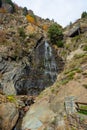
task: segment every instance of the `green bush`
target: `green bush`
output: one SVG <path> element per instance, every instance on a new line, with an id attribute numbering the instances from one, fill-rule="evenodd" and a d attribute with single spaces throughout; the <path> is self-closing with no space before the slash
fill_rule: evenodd
<path id="1" fill-rule="evenodd" d="M 87 18 L 87 12 L 86 11 L 82 13 L 81 18 Z"/>
<path id="2" fill-rule="evenodd" d="M 63 35 L 62 30 L 60 26 L 56 24 L 53 24 L 49 27 L 48 32 L 48 37 L 49 37 L 52 44 L 55 44 L 59 47 L 63 47 Z"/>
<path id="3" fill-rule="evenodd" d="M 87 89 L 87 84 L 83 84 L 83 87 Z"/>
<path id="4" fill-rule="evenodd" d="M 87 51 L 87 45 L 85 45 L 83 49 L 83 51 Z"/>
<path id="5" fill-rule="evenodd" d="M 6 0 L 6 4 L 7 3 L 11 5 L 14 3 L 10 0 Z"/>
<path id="6" fill-rule="evenodd" d="M 25 38 L 26 36 L 24 30 L 24 28 L 22 27 L 18 29 L 18 30 L 20 37 Z"/>

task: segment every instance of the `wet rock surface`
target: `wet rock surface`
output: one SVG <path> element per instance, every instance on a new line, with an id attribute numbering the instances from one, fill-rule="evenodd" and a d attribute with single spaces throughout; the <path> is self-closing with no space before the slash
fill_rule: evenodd
<path id="1" fill-rule="evenodd" d="M 50 44 L 44 41 L 38 44 L 38 45 L 33 51 L 31 56 L 28 56 L 24 57 L 20 60 L 18 62 L 12 59 L 9 60 L 8 58 L 6 59 L 1 56 L 0 61 L 0 72 L 1 76 L 0 80 L 1 84 L 1 88 L 6 95 L 17 95 L 15 94 L 22 95 L 26 95 L 24 94 L 31 95 L 37 95 L 43 90 L 47 87 L 53 84 L 57 78 L 58 68 L 59 70 L 58 65 L 55 59 L 55 55 L 52 48 Z"/>

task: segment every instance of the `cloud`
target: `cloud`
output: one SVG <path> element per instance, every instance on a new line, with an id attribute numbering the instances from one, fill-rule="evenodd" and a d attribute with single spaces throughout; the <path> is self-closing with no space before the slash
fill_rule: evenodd
<path id="1" fill-rule="evenodd" d="M 57 22 L 63 26 L 65 26 L 70 23 L 71 20 L 72 22 L 79 18 L 82 12 L 87 10 L 87 0 L 52 0 L 54 1 L 46 0 L 23 0 L 25 1 L 21 0 L 12 0 L 14 3 L 14 1 L 19 5 L 25 7 L 25 5 L 28 9 L 32 9 L 36 15 L 38 15 L 44 18 L 48 18 L 53 19 Z"/>

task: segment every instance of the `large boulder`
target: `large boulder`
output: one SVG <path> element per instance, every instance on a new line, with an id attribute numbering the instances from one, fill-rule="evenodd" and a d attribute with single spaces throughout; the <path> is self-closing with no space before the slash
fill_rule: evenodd
<path id="1" fill-rule="evenodd" d="M 7 102 L 9 103 L 4 103 L 0 104 L 0 130 L 12 130 L 12 129 L 15 125 L 17 121 L 18 117 L 19 116 L 18 111 L 15 105 L 16 104 L 11 103 Z"/>
<path id="2" fill-rule="evenodd" d="M 48 100 L 47 102 L 45 98 L 43 101 L 44 102 L 39 102 L 33 105 L 30 109 L 26 114 L 24 118 L 23 119 L 22 126 L 22 130 L 26 130 L 29 129 L 34 130 L 38 130 L 45 127 L 44 124 L 47 124 L 49 121 L 49 123 L 53 122 L 55 117 L 55 113 L 51 110 L 49 105 L 48 102 Z"/>

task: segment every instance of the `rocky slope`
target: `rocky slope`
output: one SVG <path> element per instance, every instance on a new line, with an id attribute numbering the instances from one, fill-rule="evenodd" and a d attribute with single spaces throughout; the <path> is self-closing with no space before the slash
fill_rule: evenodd
<path id="1" fill-rule="evenodd" d="M 64 69 L 61 74 L 59 74 L 56 81 L 52 87 L 51 88 L 47 88 L 46 90 L 42 92 L 36 100 L 35 104 L 31 106 L 30 110 L 28 111 L 23 119 L 22 126 L 22 130 L 29 129 L 34 130 L 46 130 L 44 129 L 51 130 L 66 130 L 64 129 L 86 130 L 87 128 L 87 113 L 83 114 L 78 113 L 76 109 L 76 105 L 75 102 L 87 103 L 86 100 L 87 102 L 87 38 L 86 34 L 87 34 L 86 28 L 87 24 L 86 23 L 87 19 L 81 19 L 72 25 L 72 26 L 68 27 L 64 30 L 65 40 L 64 50 L 62 50 L 60 55 L 65 59 L 66 59 L 66 63 Z M 78 33 L 77 24 L 80 23 L 79 30 L 81 31 Z M 72 36 L 71 37 L 71 32 L 74 35 Z M 85 109 L 86 109 L 86 107 L 82 107 Z M 76 26 L 76 30 L 75 28 Z"/>
<path id="2" fill-rule="evenodd" d="M 87 128 L 87 107 L 83 105 L 79 105 L 85 109 L 86 109 L 86 112 L 81 114 L 77 112 L 75 102 L 87 103 L 87 18 L 80 19 L 71 25 L 63 29 L 64 39 L 64 48 L 59 48 L 56 46 L 48 43 L 47 33 L 48 27 L 54 22 L 47 19 L 45 20 L 37 16 L 30 10 L 28 12 L 26 16 L 24 16 L 24 9 L 15 5 L 15 12 L 13 13 L 11 5 L 4 6 L 5 1 L 1 1 L 4 3 L 0 7 L 0 121 L 1 127 L 0 125 L 0 130 L 12 130 L 16 123 L 14 130 L 74 130 L 72 129 L 79 130 L 86 130 Z M 52 87 L 45 88 L 49 86 Z M 45 90 L 42 92 L 40 91 Z M 35 96 L 28 96 L 33 95 Z"/>

